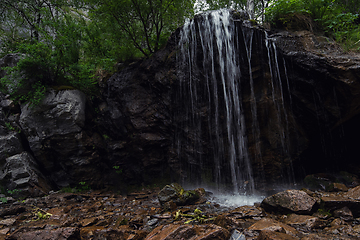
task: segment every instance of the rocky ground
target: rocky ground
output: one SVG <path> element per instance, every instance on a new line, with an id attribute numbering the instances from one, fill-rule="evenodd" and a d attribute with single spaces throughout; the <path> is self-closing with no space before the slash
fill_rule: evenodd
<path id="1" fill-rule="evenodd" d="M 140 191 L 127 194 L 126 196 L 107 191 L 99 191 L 91 190 L 74 193 L 54 192 L 47 196 L 22 200 L 15 200 L 8 197 L 8 202 L 0 204 L 0 239 L 130 239 L 134 240 L 147 239 L 232 239 L 360 239 L 360 187 L 347 189 L 343 184 L 334 184 L 331 192 L 303 190 L 287 190 L 265 198 L 261 203 L 256 203 L 251 206 L 240 206 L 233 208 L 221 206 L 214 201 L 210 194 L 200 189 L 189 192 L 182 189 L 178 191 L 169 185 L 163 189 L 144 189 Z"/>

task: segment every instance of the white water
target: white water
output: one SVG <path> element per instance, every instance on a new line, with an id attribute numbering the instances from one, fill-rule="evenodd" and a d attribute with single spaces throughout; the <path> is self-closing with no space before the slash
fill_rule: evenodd
<path id="1" fill-rule="evenodd" d="M 254 187 L 250 162 L 247 150 L 247 140 L 245 134 L 246 129 L 238 80 L 240 76 L 239 68 L 237 64 L 234 46 L 233 25 L 231 20 L 229 11 L 223 10 L 212 12 L 202 16 L 205 18 L 201 21 L 190 20 L 186 22 L 183 28 L 179 42 L 180 52 L 178 56 L 179 69 L 184 75 L 183 81 L 186 81 L 190 89 L 183 88 L 184 91 L 188 91 L 187 95 L 191 99 L 189 108 L 188 117 L 192 121 L 187 123 L 192 125 L 192 128 L 196 128 L 200 135 L 204 135 L 209 136 L 212 145 L 215 149 L 213 153 L 214 157 L 213 162 L 214 168 L 213 173 L 216 184 L 220 187 L 225 177 L 222 170 L 225 157 L 227 159 L 231 176 L 231 182 L 233 186 L 233 193 L 243 192 L 246 182 L 246 188 L 251 191 Z M 206 80 L 206 95 L 208 99 L 208 107 L 212 112 L 208 115 L 209 129 L 209 133 L 204 133 L 202 129 L 199 113 L 203 96 L 199 96 L 197 92 L 201 91 L 196 83 L 196 79 L 199 74 L 204 76 Z M 201 47 L 202 56 L 197 56 L 198 48 Z M 202 57 L 202 63 L 194 62 Z M 219 102 L 219 94 L 223 98 L 223 102 Z M 199 145 L 195 142 L 202 140 L 195 140 L 192 144 Z M 220 135 L 227 135 L 225 139 Z M 183 92 L 181 96 L 186 96 Z"/>
<path id="2" fill-rule="evenodd" d="M 175 116 L 179 122 L 178 129 L 176 133 L 177 147 L 177 152 L 182 165 L 183 184 L 190 184 L 198 186 L 209 187 L 219 192 L 231 191 L 234 195 L 219 195 L 218 200 L 224 204 L 242 204 L 248 201 L 252 202 L 261 200 L 261 197 L 254 195 L 255 185 L 248 148 L 248 141 L 246 133 L 245 114 L 251 115 L 249 122 L 253 137 L 255 151 L 255 156 L 251 156 L 262 168 L 261 135 L 259 124 L 255 84 L 264 84 L 262 78 L 257 76 L 256 83 L 253 74 L 252 58 L 255 45 L 255 29 L 242 29 L 242 34 L 237 34 L 230 12 L 226 10 L 207 12 L 186 22 L 180 34 L 179 47 L 177 58 L 179 85 L 179 90 L 176 94 L 179 109 Z M 254 55 L 258 63 L 260 59 L 266 62 L 266 57 L 269 65 L 262 70 L 270 71 L 271 79 L 266 83 L 269 87 L 270 97 L 273 101 L 273 106 L 276 110 L 276 119 L 272 119 L 276 124 L 280 138 L 283 155 L 288 158 L 291 164 L 289 141 L 289 120 L 286 112 L 284 91 L 289 92 L 290 88 L 284 61 L 283 73 L 280 69 L 276 46 L 272 39 L 265 37 L 262 43 L 266 50 L 268 56 L 262 57 Z M 250 113 L 245 113 L 242 98 L 243 85 L 250 87 Z M 292 165 L 287 174 L 291 183 Z M 288 88 L 283 88 L 283 81 L 280 76 L 284 76 L 284 81 Z M 244 78 L 242 71 L 243 67 L 247 70 L 243 74 L 249 77 Z M 246 46 L 239 46 L 240 40 Z M 245 39 L 238 39 L 240 35 Z"/>
<path id="3" fill-rule="evenodd" d="M 227 207 L 234 208 L 241 206 L 248 205 L 253 205 L 256 203 L 260 203 L 266 197 L 261 195 L 257 195 L 233 194 L 226 194 L 220 193 L 218 194 L 214 194 L 210 201 L 218 204 L 223 207 Z"/>

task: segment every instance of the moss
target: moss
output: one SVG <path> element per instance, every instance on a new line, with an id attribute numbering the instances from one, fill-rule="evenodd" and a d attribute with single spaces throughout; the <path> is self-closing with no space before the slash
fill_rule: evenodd
<path id="1" fill-rule="evenodd" d="M 250 22 L 252 26 L 254 26 L 258 25 L 257 21 L 254 19 L 250 19 L 249 22 Z"/>

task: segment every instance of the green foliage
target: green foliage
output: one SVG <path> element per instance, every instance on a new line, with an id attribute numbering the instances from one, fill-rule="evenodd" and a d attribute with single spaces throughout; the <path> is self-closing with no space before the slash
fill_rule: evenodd
<path id="1" fill-rule="evenodd" d="M 114 49 L 110 44 L 115 42 L 118 47 L 116 50 L 120 52 L 127 52 L 133 56 L 143 55 L 147 57 L 160 48 L 167 40 L 172 31 L 177 27 L 183 23 L 186 17 L 192 16 L 194 0 L 181 1 L 177 0 L 120 0 L 122 1 L 114 0 L 103 1 L 97 0 L 86 0 L 91 7 L 89 16 L 96 28 L 92 31 L 88 30 L 91 34 L 89 36 L 91 40 L 91 45 L 100 45 L 100 51 L 105 55 L 104 50 L 110 48 Z M 100 31 L 104 36 L 99 38 L 97 34 L 93 35 L 96 31 Z M 108 39 L 104 43 L 99 40 Z M 106 54 L 106 57 L 112 57 Z"/>
<path id="2" fill-rule="evenodd" d="M 16 129 L 17 128 L 13 127 L 11 123 L 7 122 L 5 122 L 5 125 L 7 129 L 11 131 L 15 131 Z"/>
<path id="3" fill-rule="evenodd" d="M 41 209 L 37 207 L 35 207 L 32 211 L 33 218 L 31 219 L 34 221 L 44 220 L 49 218 L 53 215 L 50 213 L 46 212 L 46 211 Z"/>
<path id="4" fill-rule="evenodd" d="M 117 174 L 122 174 L 123 173 L 123 169 L 120 169 L 120 166 L 113 166 L 113 167 L 116 171 Z"/>
<path id="5" fill-rule="evenodd" d="M 1 44 L 0 54 L 3 55 L 10 52 L 23 54 L 17 66 L 5 69 L 8 75 L 0 80 L 0 90 L 10 94 L 13 99 L 18 101 L 27 102 L 34 105 L 38 104 L 44 96 L 47 88 L 58 85 L 69 85 L 83 91 L 88 94 L 96 94 L 97 91 L 95 75 L 96 68 L 95 64 L 87 61 L 82 54 L 84 29 L 86 28 L 86 20 L 80 9 L 79 1 L 51 0 L 38 1 L 26 0 L 3 0 L 0 5 L 7 14 L 0 19 L 0 33 L 2 33 L 0 40 L 5 44 Z"/>
<path id="6" fill-rule="evenodd" d="M 14 189 L 12 190 L 7 190 L 7 192 L 10 196 L 18 193 L 22 191 L 18 189 Z"/>
<path id="7" fill-rule="evenodd" d="M 323 208 L 319 208 L 318 211 L 319 214 L 329 217 L 333 216 L 332 215 L 329 210 L 327 210 Z"/>
<path id="8" fill-rule="evenodd" d="M 301 13 L 306 14 L 310 11 L 306 9 L 305 2 L 301 0 L 278 0 L 266 9 L 265 14 L 265 20 L 268 22 L 272 23 L 273 25 L 277 25 L 278 23 L 279 22 L 285 25 L 291 18 L 295 13 Z"/>
<path id="9" fill-rule="evenodd" d="M 192 222 L 196 222 L 202 224 L 207 222 L 210 221 L 214 220 L 216 218 L 210 218 L 205 215 L 203 215 L 201 210 L 197 209 L 195 209 L 193 214 L 185 214 L 180 211 L 182 210 L 178 210 L 175 214 L 174 219 L 176 221 L 182 220 L 184 218 L 190 218 L 189 220 L 185 221 L 185 224 L 188 224 Z"/>
<path id="10" fill-rule="evenodd" d="M 5 190 L 2 186 L 1 188 L 1 193 L 6 195 L 7 196 L 12 196 L 16 195 L 16 194 L 21 192 L 22 191 L 18 189 L 8 190 L 10 189 Z M 0 202 L 5 203 L 9 202 L 8 201 L 7 197 L 0 197 Z"/>
<path id="11" fill-rule="evenodd" d="M 87 184 L 85 183 L 87 182 L 79 182 L 79 186 L 78 189 L 80 192 L 83 191 L 87 191 L 91 189 L 89 185 Z"/>
<path id="12" fill-rule="evenodd" d="M 266 21 L 271 23 L 274 27 L 290 27 L 289 23 L 293 21 L 295 17 L 302 16 L 309 16 L 312 21 L 316 23 L 317 30 L 324 32 L 329 36 L 332 36 L 337 42 L 342 43 L 349 49 L 355 47 L 360 48 L 355 44 L 360 38 L 360 27 L 354 24 L 354 22 L 359 16 L 359 15 L 348 10 L 352 9 L 349 4 L 342 5 L 340 0 L 278 0 L 266 9 L 265 15 L 266 17 Z M 305 21 L 306 17 L 300 17 L 299 21 Z M 308 25 L 312 25 L 314 23 L 309 23 Z"/>
<path id="13" fill-rule="evenodd" d="M 327 16 L 327 17 L 324 21 L 325 27 L 326 25 L 326 31 L 329 33 L 333 33 L 335 37 L 335 38 L 338 42 L 342 42 L 347 39 L 347 38 L 353 34 L 354 30 L 359 30 L 359 27 L 358 27 L 353 24 L 352 23 L 358 18 L 358 14 L 346 13 L 339 13 L 339 14 L 332 16 Z M 356 31 L 357 34 L 360 31 Z"/>

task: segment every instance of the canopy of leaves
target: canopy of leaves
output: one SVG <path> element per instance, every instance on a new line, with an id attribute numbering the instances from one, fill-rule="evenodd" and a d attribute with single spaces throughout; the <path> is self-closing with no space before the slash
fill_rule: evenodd
<path id="1" fill-rule="evenodd" d="M 38 102 L 40 98 L 34 95 L 42 96 L 47 87 L 57 85 L 65 85 L 80 89 L 87 93 L 92 94 L 96 91 L 96 80 L 94 76 L 97 71 L 113 71 L 113 67 L 116 62 L 144 56 L 148 57 L 162 46 L 174 30 L 184 22 L 185 18 L 193 15 L 193 1 L 157 0 L 126 0 L 122 1 L 114 0 L 0 0 L 0 58 L 8 53 L 19 53 L 23 55 L 17 66 L 7 69 L 8 75 L 0 80 L 0 89 L 12 95 L 14 99 L 34 102 Z"/>
<path id="2" fill-rule="evenodd" d="M 160 48 L 166 41 L 172 32 L 184 22 L 185 18 L 193 16 L 194 1 L 190 0 L 185 1 L 173 0 L 86 0 L 90 7 L 89 12 L 90 19 L 97 25 L 97 28 L 101 28 L 106 35 L 112 39 L 118 39 L 122 41 L 117 43 L 120 47 L 125 48 L 131 51 L 135 51 L 133 47 L 145 56 L 149 56 Z M 132 48 L 128 47 L 131 42 Z"/>
<path id="3" fill-rule="evenodd" d="M 27 101 L 34 103 L 39 102 L 44 94 L 47 87 L 54 85 L 69 85 L 90 93 L 94 92 L 94 87 L 96 82 L 92 76 L 95 68 L 85 61 L 81 51 L 83 43 L 85 25 L 85 19 L 79 11 L 80 7 L 79 2 L 63 0 L 4 0 L 0 2 L 0 8 L 2 12 L 0 22 L 0 55 L 4 55 L 8 53 L 18 53 L 23 55 L 16 67 L 6 69 L 9 74 L 0 80 L 0 84 L 1 90 L 10 94 L 15 99 Z"/>
<path id="4" fill-rule="evenodd" d="M 344 44 L 345 48 L 350 49 L 360 49 L 358 45 L 360 38 L 360 26 L 354 22 L 359 18 L 359 1 L 345 0 L 277 0 L 267 8 L 265 13 L 266 21 L 270 22 L 275 27 L 285 28 L 290 30 L 294 28 L 294 19 L 303 16 L 300 20 L 307 21 L 308 18 L 312 23 L 311 30 L 323 32 L 332 37 L 337 41 Z"/>

